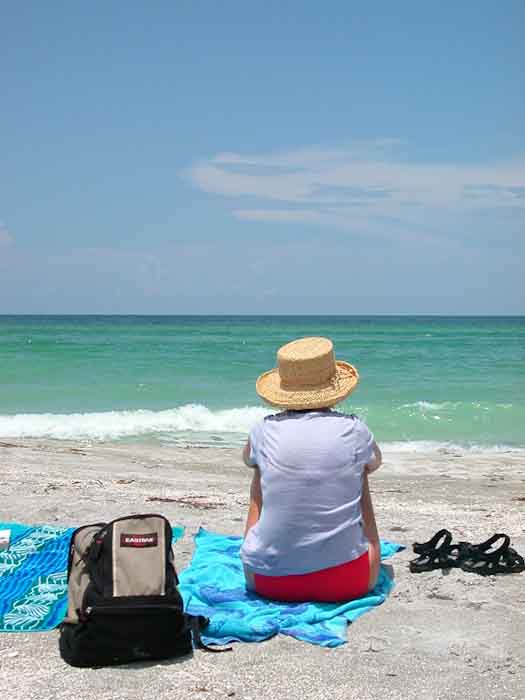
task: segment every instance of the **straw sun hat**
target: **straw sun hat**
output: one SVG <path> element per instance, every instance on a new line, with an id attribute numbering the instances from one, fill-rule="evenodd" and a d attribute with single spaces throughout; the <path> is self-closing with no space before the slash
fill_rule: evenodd
<path id="1" fill-rule="evenodd" d="M 333 344 L 329 339 L 321 337 L 308 337 L 295 340 L 281 347 L 277 353 L 278 367 L 266 372 L 259 376 L 256 383 L 256 391 L 265 401 L 274 406 L 295 410 L 330 407 L 346 398 L 357 386 L 359 379 L 357 369 L 349 363 L 335 360 Z"/>

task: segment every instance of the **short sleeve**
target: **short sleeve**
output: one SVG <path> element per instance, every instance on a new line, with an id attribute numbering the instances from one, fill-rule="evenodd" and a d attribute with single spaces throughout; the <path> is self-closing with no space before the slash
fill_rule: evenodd
<path id="1" fill-rule="evenodd" d="M 356 428 L 357 428 L 358 442 L 356 450 L 357 452 L 357 461 L 362 465 L 370 463 L 374 456 L 374 448 L 375 440 L 374 436 L 366 424 L 358 418 L 356 418 L 357 423 Z"/>
<path id="2" fill-rule="evenodd" d="M 251 466 L 254 467 L 258 465 L 260 460 L 258 456 L 260 447 L 262 442 L 262 435 L 264 423 L 263 422 L 259 422 L 253 426 L 249 434 L 250 451 L 248 460 Z"/>

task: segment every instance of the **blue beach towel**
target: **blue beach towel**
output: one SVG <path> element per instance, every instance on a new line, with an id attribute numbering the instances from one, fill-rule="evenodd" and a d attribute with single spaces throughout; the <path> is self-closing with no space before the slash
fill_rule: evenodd
<path id="1" fill-rule="evenodd" d="M 291 636 L 301 640 L 327 647 L 335 647 L 347 642 L 347 624 L 385 601 L 394 584 L 385 567 L 381 567 L 378 583 L 372 592 L 362 598 L 346 603 L 282 603 L 266 600 L 246 591 L 243 570 L 239 555 L 242 538 L 216 534 L 201 528 L 195 538 L 195 552 L 189 567 L 180 574 L 180 588 L 187 612 L 212 618 L 203 640 L 210 644 L 225 644 L 234 641 L 261 641 L 279 633 Z M 381 541 L 381 558 L 385 559 L 404 549 L 403 545 Z"/>
<path id="2" fill-rule="evenodd" d="M 69 528 L 49 526 L 31 526 L 8 522 L 0 523 L 0 530 L 6 529 L 11 531 L 10 548 L 6 551 L 0 551 L 0 631 L 24 632 L 49 630 L 55 628 L 63 619 L 67 610 L 67 563 L 70 538 L 75 528 Z M 184 533 L 184 527 L 173 527 L 173 541 L 179 539 Z"/>

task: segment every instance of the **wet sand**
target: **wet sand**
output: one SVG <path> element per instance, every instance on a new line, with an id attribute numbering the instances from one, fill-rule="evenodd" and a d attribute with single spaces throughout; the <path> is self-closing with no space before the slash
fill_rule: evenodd
<path id="1" fill-rule="evenodd" d="M 190 659 L 95 670 L 70 668 L 60 660 L 56 632 L 0 635 L 0 696 L 16 700 L 141 698 L 159 700 L 230 698 L 237 700 L 276 699 L 349 700 L 374 698 L 408 700 L 418 698 L 452 700 L 457 698 L 523 700 L 525 696 L 525 574 L 482 577 L 456 570 L 411 574 L 406 563 L 415 556 L 409 548 L 392 559 L 397 585 L 386 603 L 349 626 L 347 644 L 336 649 L 324 649 L 281 636 L 259 644 L 235 644 L 233 654 L 213 655 L 197 651 Z M 1 521 L 75 525 L 137 512 L 162 512 L 175 524 L 186 525 L 186 535 L 175 547 L 177 568 L 185 567 L 193 550 L 193 536 L 200 526 L 225 533 L 242 535 L 250 476 L 241 463 L 238 450 L 165 447 L 143 443 L 98 444 L 34 440 L 0 440 Z M 370 480 L 380 535 L 407 545 L 426 539 L 442 526 L 451 530 L 457 539 L 479 542 L 495 532 L 508 532 L 516 550 L 525 553 L 525 452 L 463 453 L 447 450 L 429 453 L 386 452 L 384 465 Z"/>

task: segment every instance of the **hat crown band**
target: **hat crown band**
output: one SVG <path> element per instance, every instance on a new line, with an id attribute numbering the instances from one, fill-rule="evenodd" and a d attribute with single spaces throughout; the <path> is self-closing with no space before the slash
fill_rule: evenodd
<path id="1" fill-rule="evenodd" d="M 312 357 L 287 357 L 285 353 L 279 354 L 278 361 L 278 367 L 281 386 L 286 389 L 293 389 L 297 390 L 324 385 L 330 382 L 336 374 L 336 364 L 332 347 L 326 351 Z"/>

